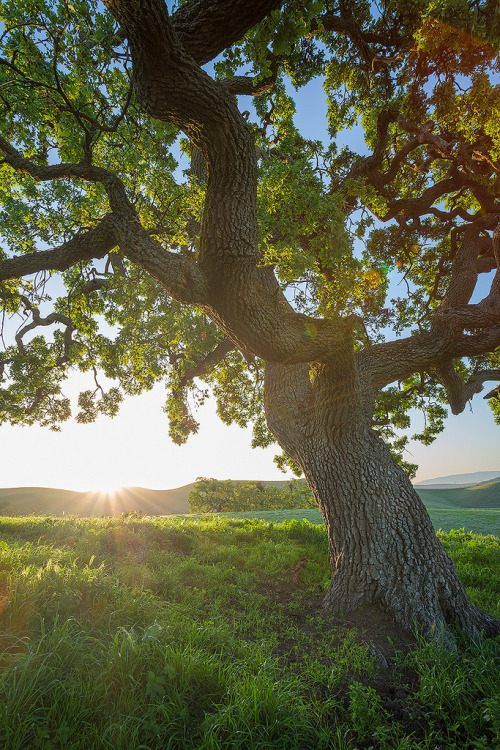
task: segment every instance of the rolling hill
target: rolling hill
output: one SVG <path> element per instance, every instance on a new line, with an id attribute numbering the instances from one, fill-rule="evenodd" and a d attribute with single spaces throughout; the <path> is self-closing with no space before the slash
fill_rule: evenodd
<path id="1" fill-rule="evenodd" d="M 58 516 L 70 514 L 84 516 L 116 515 L 123 512 L 138 511 L 151 515 L 189 514 L 188 497 L 194 483 L 177 488 L 168 490 L 153 490 L 140 487 L 121 488 L 113 493 L 93 491 L 83 492 L 41 487 L 0 488 L 0 515 L 52 514 Z M 482 482 L 472 486 L 452 487 L 433 484 L 426 486 L 417 485 L 415 488 L 425 505 L 431 509 L 500 509 L 500 477 L 498 481 L 486 483 Z M 284 485 L 284 481 L 272 481 L 265 484 Z"/>
<path id="2" fill-rule="evenodd" d="M 39 487 L 28 487 L 0 489 L 0 515 L 23 515 L 33 513 L 52 514 L 58 516 L 69 514 L 83 516 L 116 515 L 123 512 L 140 511 L 149 515 L 159 515 L 182 514 L 189 512 L 187 498 L 194 484 L 190 484 L 183 487 L 169 490 L 154 490 L 138 487 L 130 487 L 122 488 L 112 493 L 95 491 L 81 492 L 60 489 Z"/>
<path id="3" fill-rule="evenodd" d="M 435 485 L 426 489 L 422 487 L 415 487 L 415 488 L 425 505 L 430 508 L 449 508 L 456 507 L 474 509 L 474 508 L 491 509 L 500 508 L 500 481 L 491 483 L 479 484 L 474 486 L 450 489 L 437 489 Z"/>
<path id="4" fill-rule="evenodd" d="M 476 486 L 480 484 L 487 484 L 500 481 L 500 469 L 495 471 L 482 471 L 463 474 L 457 474 L 444 476 L 418 482 L 413 485 L 417 489 L 423 488 L 428 489 L 432 488 L 441 489 L 456 489 L 462 487 L 469 487 Z"/>

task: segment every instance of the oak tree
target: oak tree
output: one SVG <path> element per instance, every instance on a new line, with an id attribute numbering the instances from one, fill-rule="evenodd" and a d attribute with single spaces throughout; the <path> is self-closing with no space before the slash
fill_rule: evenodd
<path id="1" fill-rule="evenodd" d="M 428 421 L 419 438 L 428 443 L 442 427 L 446 403 L 457 414 L 490 380 L 493 409 L 499 419 L 497 383 L 500 379 L 500 201 L 499 13 L 492 0 L 331 0 L 189 0 L 169 8 L 164 0 L 106 0 L 106 10 L 97 0 L 1 0 L 0 53 L 1 252 L 0 273 L 5 349 L 0 356 L 2 421 L 56 427 L 72 410 L 62 388 L 71 368 L 89 373 L 95 383 L 80 395 L 77 421 L 91 421 L 100 413 L 115 414 L 123 397 L 165 380 L 172 438 L 180 442 L 198 428 L 192 407 L 214 392 L 222 420 L 254 424 L 255 444 L 280 443 L 282 458 L 304 473 L 325 520 L 333 569 L 325 605 L 347 611 L 366 603 L 382 606 L 406 629 L 418 626 L 427 634 L 446 634 L 453 623 L 473 635 L 499 633 L 499 622 L 473 607 L 411 484 L 402 456 L 410 408 L 422 408 Z M 294 92 L 322 76 L 328 109 L 323 142 L 301 136 L 294 119 Z M 365 131 L 360 153 L 340 144 L 347 128 Z"/>
<path id="2" fill-rule="evenodd" d="M 306 483 L 302 480 L 295 479 L 278 484 L 272 482 L 220 480 L 209 478 L 199 477 L 190 492 L 188 498 L 190 513 L 211 513 L 265 510 L 300 509 L 316 507 L 314 499 Z"/>

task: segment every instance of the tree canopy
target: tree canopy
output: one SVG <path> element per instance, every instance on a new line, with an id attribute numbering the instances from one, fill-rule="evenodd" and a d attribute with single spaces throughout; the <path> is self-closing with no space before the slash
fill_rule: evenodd
<path id="1" fill-rule="evenodd" d="M 267 482 L 222 480 L 211 479 L 199 477 L 196 482 L 188 497 L 189 508 L 191 513 L 217 513 L 221 512 L 288 509 L 316 508 L 316 503 L 305 481 L 296 479 L 282 484 L 282 486 Z"/>
<path id="2" fill-rule="evenodd" d="M 428 444 L 442 428 L 447 405 L 457 414 L 487 381 L 500 382 L 500 297 L 499 262 L 500 182 L 499 12 L 492 0 L 388 0 L 376 6 L 364 0 L 332 2 L 189 0 L 168 10 L 163 0 L 107 0 L 107 9 L 94 0 L 0 2 L 0 171 L 0 285 L 4 348 L 0 355 L 0 421 L 57 427 L 72 414 L 63 381 L 73 368 L 89 373 L 89 389 L 80 394 L 76 420 L 88 423 L 101 413 L 115 415 L 123 398 L 164 382 L 172 439 L 182 443 L 197 427 L 195 408 L 213 391 L 224 422 L 253 423 L 255 446 L 274 442 L 263 415 L 263 360 L 293 364 L 325 361 L 353 341 L 360 373 L 376 394 L 374 425 L 400 456 L 407 439 L 396 432 L 409 426 L 409 409 L 421 408 L 427 425 L 417 436 Z M 295 121 L 294 92 L 322 76 L 328 111 L 323 142 L 301 136 Z M 342 144 L 343 132 L 355 126 L 365 135 L 359 154 Z M 488 393 L 496 420 L 500 422 L 498 387 Z M 488 280 L 480 299 L 472 296 L 481 275 Z"/>

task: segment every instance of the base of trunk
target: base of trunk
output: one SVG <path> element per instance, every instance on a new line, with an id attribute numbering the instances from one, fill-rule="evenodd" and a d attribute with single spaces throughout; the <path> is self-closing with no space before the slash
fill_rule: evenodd
<path id="1" fill-rule="evenodd" d="M 417 630 L 426 637 L 451 640 L 448 626 L 455 625 L 474 638 L 500 634 L 500 621 L 472 606 L 453 564 L 438 539 L 427 511 L 403 470 L 395 463 L 387 447 L 378 437 L 365 433 L 365 441 L 359 446 L 359 434 L 339 451 L 339 444 L 322 447 L 323 456 L 328 456 L 327 471 L 320 471 L 317 460 L 319 451 L 307 457 L 306 475 L 318 501 L 328 533 L 332 566 L 332 579 L 324 601 L 327 608 L 349 612 L 364 604 L 378 606 L 409 632 Z"/>
<path id="2" fill-rule="evenodd" d="M 473 638 L 492 637 L 500 634 L 500 620 L 493 617 L 477 609 L 470 601 L 454 569 L 448 570 L 447 578 L 434 574 L 430 575 L 421 570 L 405 571 L 410 574 L 389 582 L 390 576 L 376 580 L 365 575 L 357 579 L 352 570 L 349 573 L 340 566 L 333 573 L 329 588 L 324 598 L 324 606 L 328 609 L 345 613 L 354 611 L 365 605 L 375 605 L 388 615 L 407 632 L 449 643 L 454 641 L 448 626 L 456 626 Z"/>
<path id="3" fill-rule="evenodd" d="M 500 634 L 500 621 L 478 610 L 470 601 L 451 561 L 437 538 L 427 511 L 404 471 L 395 461 L 388 447 L 371 425 L 375 402 L 357 379 L 353 356 L 335 356 L 325 365 L 315 365 L 312 378 L 307 365 L 285 366 L 266 363 L 265 399 L 266 415 L 269 427 L 287 453 L 300 465 L 322 513 L 328 536 L 332 577 L 325 601 L 327 608 L 349 612 L 363 605 L 377 605 L 409 633 L 419 631 L 429 638 L 452 639 L 447 627 L 456 625 L 474 638 Z"/>

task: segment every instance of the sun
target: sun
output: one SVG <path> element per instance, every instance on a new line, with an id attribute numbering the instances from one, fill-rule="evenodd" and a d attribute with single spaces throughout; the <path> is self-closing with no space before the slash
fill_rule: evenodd
<path id="1" fill-rule="evenodd" d="M 107 483 L 101 483 L 97 486 L 94 486 L 90 491 L 98 494 L 102 496 L 111 497 L 116 495 L 124 488 L 115 484 Z"/>

